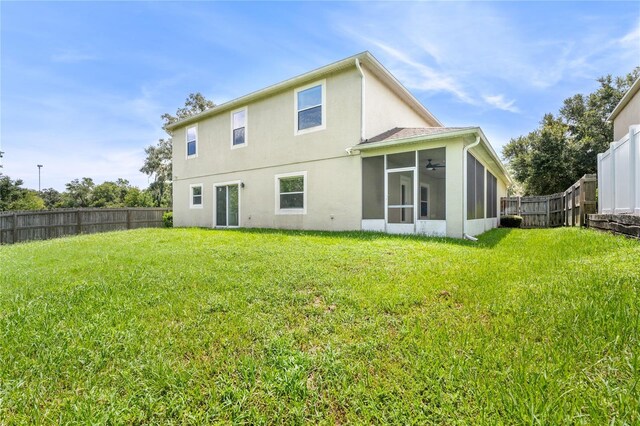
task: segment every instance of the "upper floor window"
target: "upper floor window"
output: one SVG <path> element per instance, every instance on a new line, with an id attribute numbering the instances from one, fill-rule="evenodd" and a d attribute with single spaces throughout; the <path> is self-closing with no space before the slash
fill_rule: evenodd
<path id="1" fill-rule="evenodd" d="M 231 145 L 232 148 L 241 146 L 245 146 L 247 142 L 247 108 L 243 108 L 243 109 L 232 112 L 231 115 L 232 126 Z"/>
<path id="2" fill-rule="evenodd" d="M 318 82 L 299 88 L 295 90 L 295 134 L 300 134 L 325 128 L 325 81 Z"/>
<path id="3" fill-rule="evenodd" d="M 187 157 L 193 157 L 197 156 L 197 127 L 192 127 L 188 128 L 187 127 L 186 138 Z"/>

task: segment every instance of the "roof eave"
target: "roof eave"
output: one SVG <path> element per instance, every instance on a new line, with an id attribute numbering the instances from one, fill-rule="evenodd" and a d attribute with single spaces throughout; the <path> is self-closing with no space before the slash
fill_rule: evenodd
<path id="1" fill-rule="evenodd" d="M 611 122 L 615 119 L 628 103 L 631 99 L 640 89 L 640 76 L 632 85 L 630 88 L 621 99 L 607 119 L 607 121 Z"/>
<path id="2" fill-rule="evenodd" d="M 414 136 L 406 138 L 401 138 L 386 140 L 375 142 L 362 143 L 354 146 L 351 148 L 354 150 L 366 151 L 372 149 L 390 146 L 409 144 L 441 139 L 447 139 L 460 136 L 464 136 L 475 132 L 475 130 L 480 128 L 470 128 L 468 129 L 424 135 Z"/>
<path id="3" fill-rule="evenodd" d="M 457 137 L 470 136 L 479 136 L 482 144 L 496 163 L 507 180 L 509 185 L 513 183 L 512 178 L 495 151 L 484 134 L 481 128 L 477 127 L 472 127 L 467 129 L 428 135 L 424 135 L 407 138 L 402 138 L 370 143 L 360 144 L 353 146 L 350 150 L 366 151 L 378 148 L 382 148 L 391 146 L 408 145 L 428 141 L 433 141 L 441 139 L 449 139 Z"/>
<path id="4" fill-rule="evenodd" d="M 368 52 L 363 52 L 322 67 L 266 87 L 248 94 L 216 106 L 200 113 L 166 126 L 166 129 L 170 131 L 196 122 L 204 118 L 215 115 L 221 112 L 242 106 L 260 98 L 265 97 L 271 94 L 296 86 L 313 79 L 320 78 L 325 75 L 333 72 L 351 67 L 355 67 L 355 59 L 360 59 L 369 58 Z"/>
<path id="5" fill-rule="evenodd" d="M 243 106 L 251 102 L 289 88 L 297 86 L 309 81 L 320 78 L 330 73 L 356 66 L 355 62 L 356 58 L 366 65 L 379 77 L 383 78 L 392 90 L 428 121 L 432 122 L 436 126 L 444 126 L 424 105 L 422 105 L 368 50 L 333 63 L 283 81 L 232 100 L 219 105 L 195 115 L 166 126 L 168 131 L 194 123 L 204 118 L 232 109 Z"/>

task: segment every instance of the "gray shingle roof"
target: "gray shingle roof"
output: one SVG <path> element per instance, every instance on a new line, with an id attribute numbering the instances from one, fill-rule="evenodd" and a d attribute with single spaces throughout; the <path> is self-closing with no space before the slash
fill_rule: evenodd
<path id="1" fill-rule="evenodd" d="M 439 134 L 443 134 L 468 129 L 473 129 L 473 127 L 437 127 L 415 128 L 400 128 L 396 127 L 364 141 L 360 144 L 364 144 L 402 139 Z"/>

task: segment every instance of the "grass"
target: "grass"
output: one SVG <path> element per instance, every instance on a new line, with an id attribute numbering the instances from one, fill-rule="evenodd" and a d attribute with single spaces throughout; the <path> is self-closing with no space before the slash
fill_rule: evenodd
<path id="1" fill-rule="evenodd" d="M 189 423 L 300 424 L 304 423 L 485 424 L 640 424 L 640 243 L 593 231 L 566 228 L 547 230 L 494 230 L 481 236 L 479 243 L 373 234 L 182 229 L 154 229 L 100 234 L 0 247 L 0 424 Z"/>

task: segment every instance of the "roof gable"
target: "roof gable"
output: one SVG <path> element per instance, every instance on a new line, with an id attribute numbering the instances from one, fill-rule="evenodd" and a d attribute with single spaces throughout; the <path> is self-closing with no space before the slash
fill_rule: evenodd
<path id="1" fill-rule="evenodd" d="M 173 130 L 232 109 L 240 107 L 263 98 L 271 96 L 284 90 L 290 89 L 306 83 L 315 79 L 319 79 L 335 72 L 352 68 L 356 68 L 358 63 L 364 64 L 379 78 L 387 84 L 396 95 L 430 122 L 436 126 L 443 125 L 387 70 L 370 52 L 366 51 L 358 54 L 275 84 L 224 103 L 195 115 L 176 122 L 167 126 L 167 130 Z"/>

